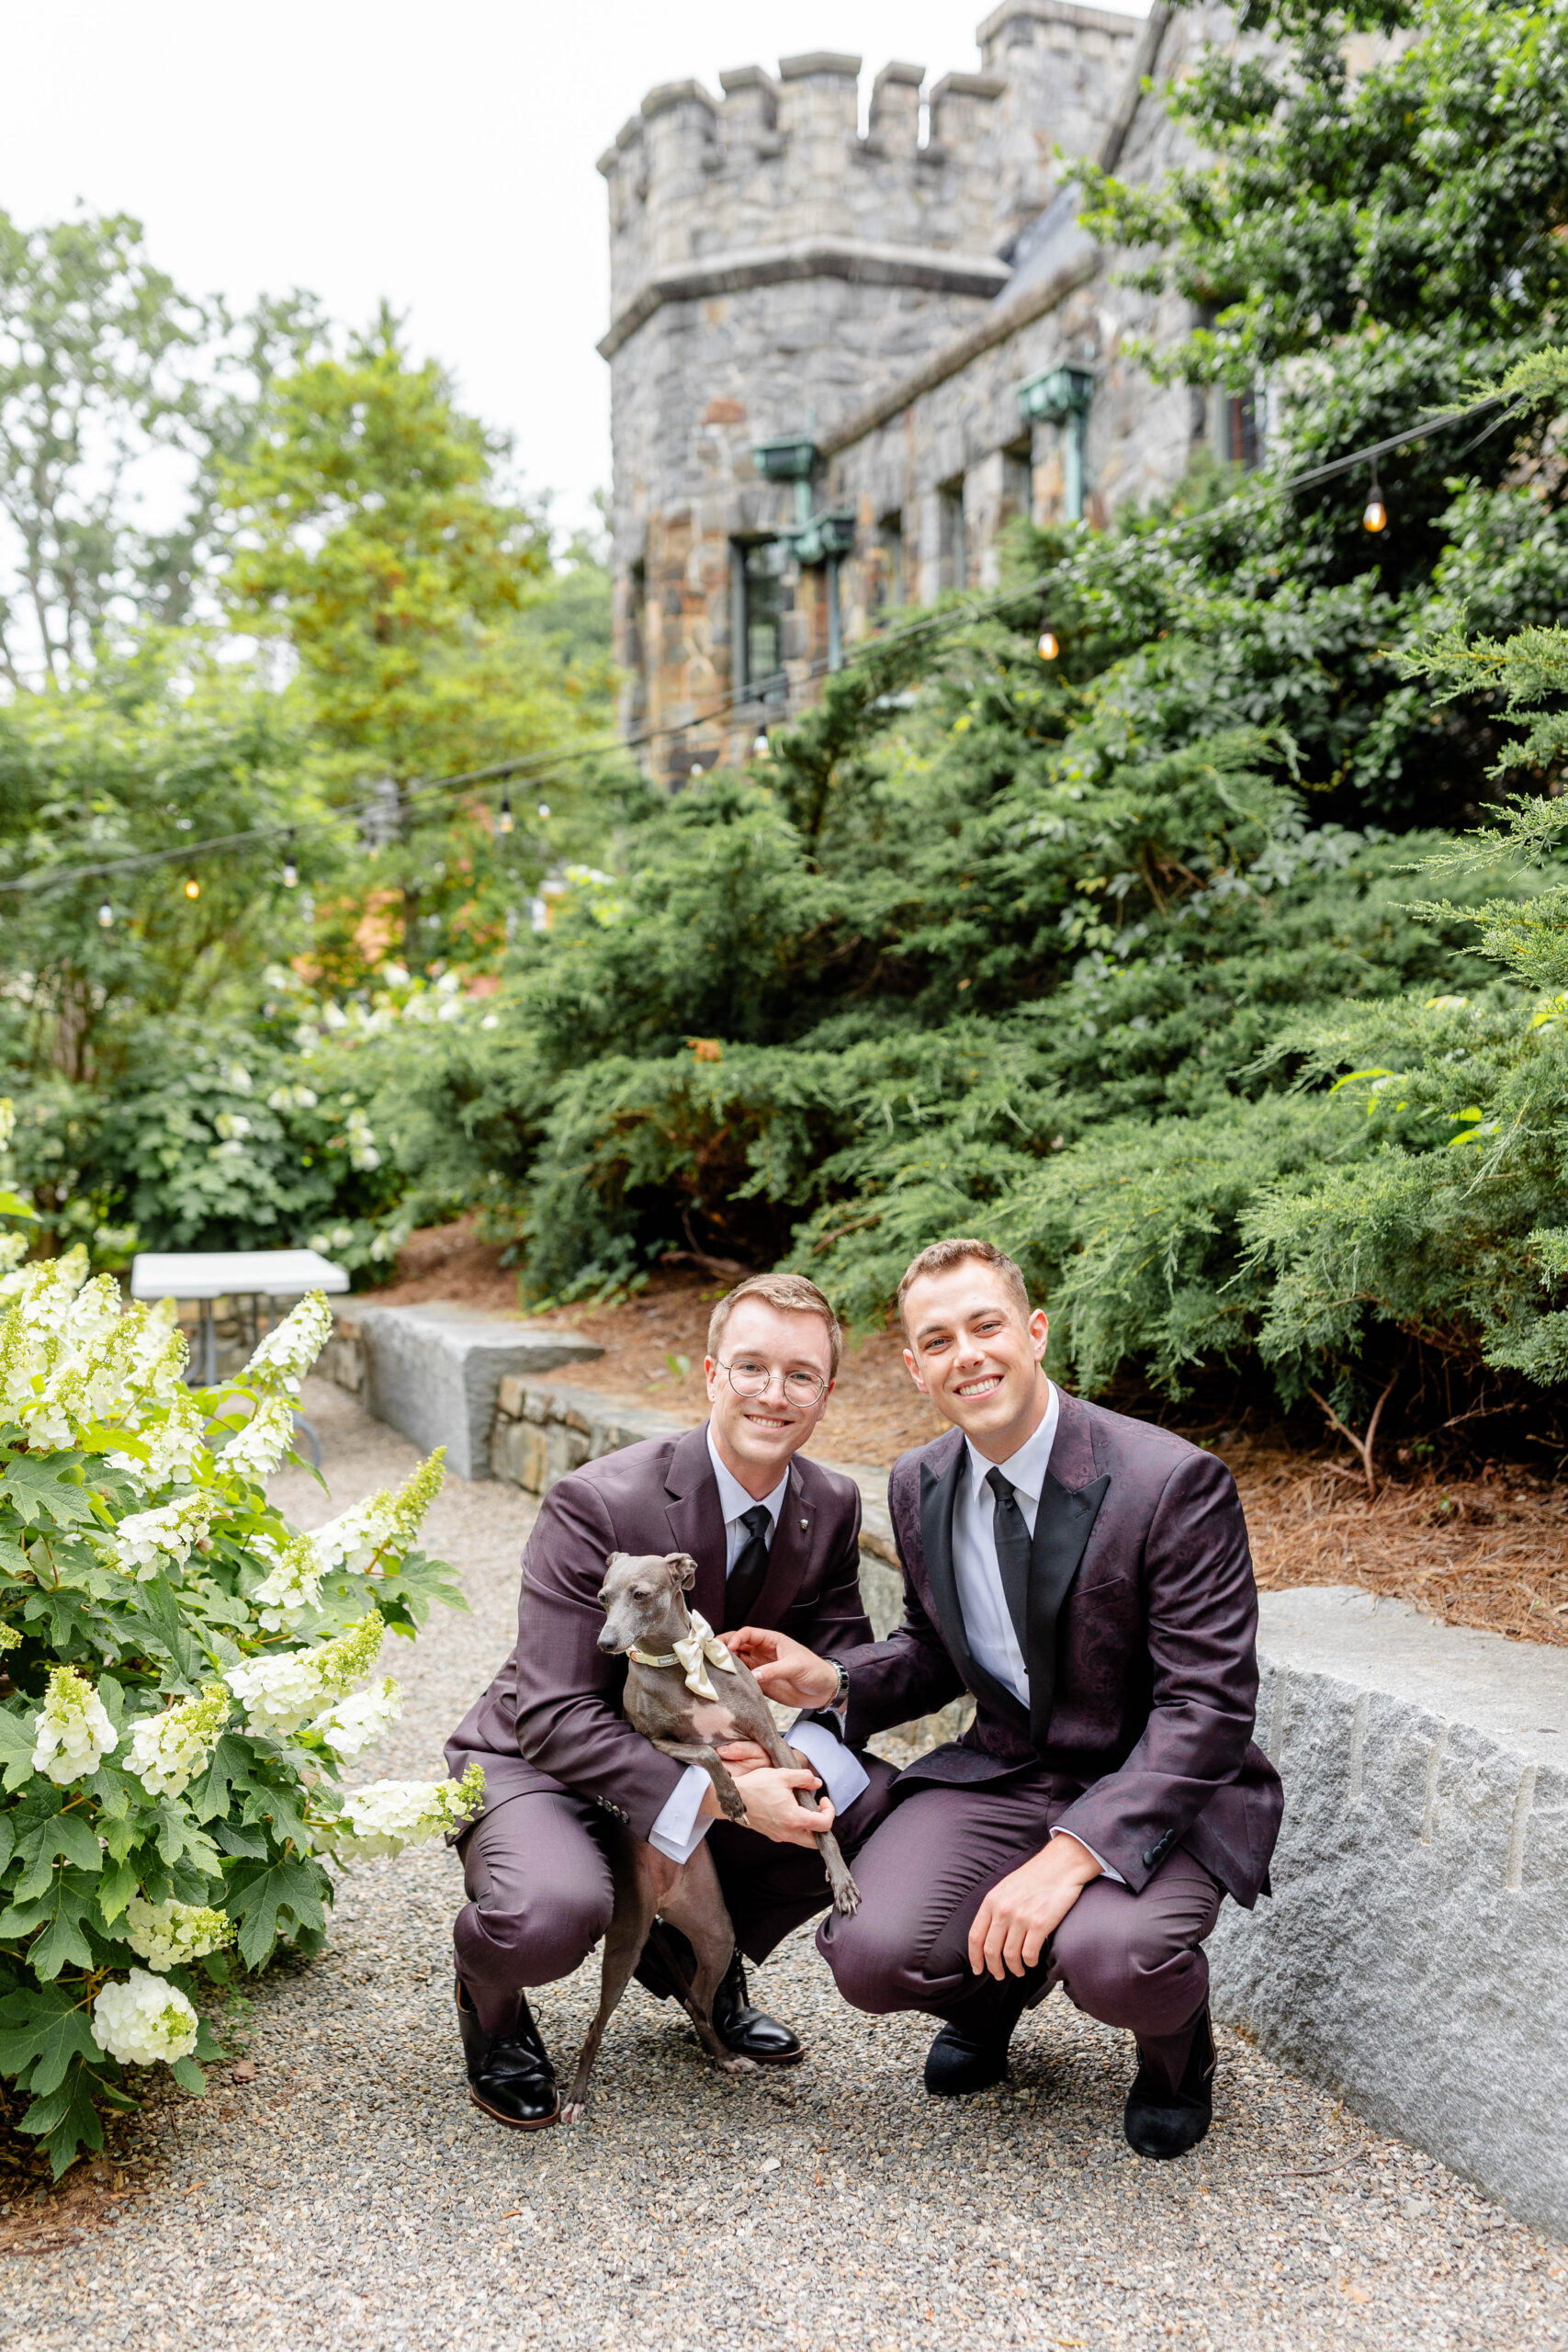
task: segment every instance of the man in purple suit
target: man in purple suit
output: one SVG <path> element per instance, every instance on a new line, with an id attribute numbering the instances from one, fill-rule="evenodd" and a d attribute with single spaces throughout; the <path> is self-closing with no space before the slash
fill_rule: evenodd
<path id="1" fill-rule="evenodd" d="M 709 1422 L 677 1438 L 649 1440 L 596 1460 L 559 1481 L 545 1498 L 525 1551 L 517 1645 L 453 1736 L 446 1754 L 455 1775 L 476 1759 L 486 1771 L 485 1812 L 460 1842 L 468 1899 L 455 1926 L 458 2016 L 473 2102 L 502 2122 L 526 2130 L 555 2122 L 559 2112 L 554 2072 L 525 1994 L 574 1970 L 598 1942 L 612 1916 L 612 1843 L 627 1832 L 681 1863 L 705 1835 L 737 1933 L 737 1955 L 714 2003 L 714 2024 L 729 2048 L 763 2064 L 794 2064 L 805 2052 L 792 2030 L 750 2007 L 741 1954 L 760 1962 L 792 1928 L 827 1905 L 829 1889 L 813 1837 L 830 1826 L 850 1857 L 886 1812 L 894 1773 L 843 1742 L 832 1691 L 825 1716 L 791 1731 L 799 1769 L 779 1770 L 749 1743 L 720 1748 L 746 1798 L 747 1826 L 720 1821 L 707 1772 L 663 1756 L 625 1720 L 618 1704 L 626 1666 L 596 1646 L 604 1621 L 596 1598 L 609 1554 L 688 1553 L 697 1564 L 690 1605 L 716 1629 L 774 1629 L 807 1656 L 865 1650 L 873 1637 L 859 1590 L 860 1494 L 852 1482 L 796 1455 L 819 1421 L 840 1363 L 840 1327 L 823 1293 L 797 1275 L 763 1275 L 741 1283 L 715 1307 L 708 1336 Z M 690 1952 L 676 1932 L 657 1922 L 637 1973 L 649 1989 L 669 1998 Z M 823 1789 L 815 1812 L 799 1805 L 796 1789 Z"/>
<path id="2" fill-rule="evenodd" d="M 945 2021 L 926 2059 L 926 2087 L 940 2096 L 978 2090 L 1000 2079 L 1020 2016 L 1060 1982 L 1081 2010 L 1134 2034 L 1139 2061 L 1123 2117 L 1131 2146 L 1154 2159 L 1180 2155 L 1209 2129 L 1214 2062 L 1203 1947 L 1225 1893 L 1249 1908 L 1266 1884 L 1283 1801 L 1278 1775 L 1252 1741 L 1257 1694 L 1256 1592 L 1243 1514 L 1231 1476 L 1220 1461 L 1171 1433 L 1069 1396 L 1045 1376 L 1046 1316 L 1031 1310 L 1020 1268 L 988 1243 L 957 1238 L 933 1245 L 913 1261 L 898 1293 L 908 1371 L 954 1428 L 896 1464 L 888 1496 L 905 1579 L 905 1620 L 889 1639 L 818 1659 L 789 1629 L 750 1629 L 733 1644 L 773 1700 L 816 1707 L 847 1694 L 844 1736 L 852 1746 L 971 1692 L 977 1709 L 970 1730 L 900 1774 L 890 1813 L 855 1858 L 860 1911 L 825 1923 L 817 1939 L 844 1996 L 868 2012 L 922 2008 Z"/>

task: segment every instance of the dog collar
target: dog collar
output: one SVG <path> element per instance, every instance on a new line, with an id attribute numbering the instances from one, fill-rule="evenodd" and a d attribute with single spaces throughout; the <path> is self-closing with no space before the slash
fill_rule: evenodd
<path id="1" fill-rule="evenodd" d="M 646 1667 L 663 1668 L 678 1664 L 682 1668 L 685 1685 L 695 1696 L 713 1701 L 718 1696 L 706 1670 L 710 1665 L 730 1674 L 737 1671 L 735 1662 L 701 1613 L 692 1610 L 689 1613 L 692 1631 L 689 1636 L 676 1641 L 671 1654 L 654 1655 L 632 1646 L 626 1654 L 631 1660 Z"/>

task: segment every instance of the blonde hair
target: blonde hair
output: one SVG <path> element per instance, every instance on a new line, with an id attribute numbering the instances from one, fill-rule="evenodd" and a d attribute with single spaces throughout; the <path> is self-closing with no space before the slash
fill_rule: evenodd
<path id="1" fill-rule="evenodd" d="M 828 1329 L 830 1355 L 830 1377 L 837 1378 L 843 1339 L 840 1323 L 825 1294 L 806 1277 L 787 1272 L 762 1273 L 744 1280 L 716 1303 L 711 1315 L 707 1339 L 708 1357 L 717 1360 L 731 1311 L 740 1300 L 755 1296 L 783 1312 L 813 1314 L 822 1319 Z"/>
<path id="2" fill-rule="evenodd" d="M 908 1293 L 919 1280 L 940 1273 L 967 1261 L 975 1261 L 992 1268 L 1001 1278 L 1026 1322 L 1031 1312 L 1027 1285 L 1019 1264 L 991 1243 L 976 1238 L 950 1238 L 931 1244 L 913 1260 L 903 1275 L 897 1293 L 897 1310 L 907 1333 L 905 1308 Z"/>

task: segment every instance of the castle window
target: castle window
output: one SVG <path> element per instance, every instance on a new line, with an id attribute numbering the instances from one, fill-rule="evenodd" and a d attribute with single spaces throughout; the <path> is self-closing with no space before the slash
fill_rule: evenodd
<path id="1" fill-rule="evenodd" d="M 784 574 L 787 553 L 784 544 L 773 539 L 732 542 L 735 662 L 734 688 L 741 695 L 759 695 L 783 680 Z"/>
<path id="2" fill-rule="evenodd" d="M 1020 518 L 1027 522 L 1032 520 L 1032 469 L 1031 443 L 1024 441 L 1002 451 L 1002 524 Z"/>
<path id="3" fill-rule="evenodd" d="M 647 597 L 646 563 L 639 559 L 629 568 L 625 611 L 625 667 L 631 674 L 630 707 L 627 716 L 635 720 L 642 718 L 647 709 L 648 668 L 645 618 Z"/>
<path id="4" fill-rule="evenodd" d="M 901 512 L 884 515 L 877 527 L 876 543 L 877 559 L 873 600 L 874 608 L 902 605 L 905 598 L 903 519 Z"/>
<path id="5" fill-rule="evenodd" d="M 940 487 L 942 536 L 942 585 L 962 589 L 968 586 L 968 544 L 963 477 L 957 477 Z"/>

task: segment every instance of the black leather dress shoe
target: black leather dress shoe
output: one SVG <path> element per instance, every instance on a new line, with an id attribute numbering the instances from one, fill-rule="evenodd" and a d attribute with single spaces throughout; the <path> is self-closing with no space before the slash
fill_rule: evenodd
<path id="1" fill-rule="evenodd" d="M 928 2052 L 924 2073 L 925 2089 L 933 2096 L 972 2095 L 993 2086 L 1006 2075 L 1011 2037 L 1025 2008 L 1045 1996 L 1047 1962 L 1043 1962 L 1021 1978 L 1010 1977 L 979 2003 L 970 2005 L 970 2011 L 961 2022 L 946 2024 L 934 2039 Z"/>
<path id="2" fill-rule="evenodd" d="M 1142 2062 L 1125 2101 L 1124 2133 L 1134 2152 L 1151 2160 L 1169 2160 L 1184 2154 L 1200 2143 L 1210 2129 L 1216 2056 L 1209 2011 L 1206 2006 L 1200 2016 L 1182 2079 L 1175 2093 Z"/>
<path id="3" fill-rule="evenodd" d="M 511 2034 L 491 2037 L 484 2032 L 460 1979 L 457 1986 L 457 2013 L 472 2104 L 498 2120 L 516 2130 L 537 2130 L 559 2121 L 559 2099 L 553 2068 L 525 2000 L 520 1999 L 517 2024 Z"/>
<path id="4" fill-rule="evenodd" d="M 805 2057 L 804 2046 L 790 2028 L 750 2005 L 742 1957 L 738 1948 L 714 1997 L 713 2018 L 716 2033 L 728 2050 L 763 2065 L 793 2065 Z M 687 1938 L 666 1921 L 656 1918 L 635 1973 L 638 1981 L 657 1997 L 682 2001 L 694 1973 L 694 1957 Z"/>

